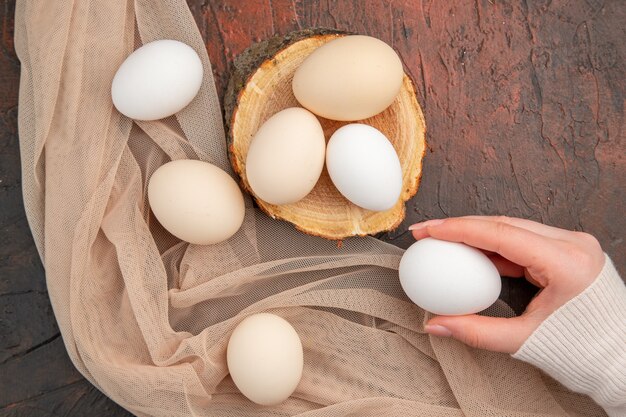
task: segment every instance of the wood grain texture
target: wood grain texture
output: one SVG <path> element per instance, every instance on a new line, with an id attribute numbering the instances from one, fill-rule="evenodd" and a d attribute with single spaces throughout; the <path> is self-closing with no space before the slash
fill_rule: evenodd
<path id="1" fill-rule="evenodd" d="M 405 248 L 412 242 L 405 227 L 418 220 L 471 213 L 500 214 L 530 218 L 569 229 L 585 230 L 597 236 L 623 276 L 626 272 L 626 216 L 625 104 L 626 92 L 626 8 L 621 0 L 578 0 L 572 1 L 528 0 L 506 2 L 493 0 L 458 1 L 412 0 L 380 1 L 240 0 L 189 1 L 214 66 L 219 94 L 223 96 L 233 58 L 252 42 L 303 28 L 322 26 L 372 35 L 394 46 L 414 79 L 427 122 L 429 146 L 419 192 L 407 205 L 407 220 L 396 230 L 380 237 Z M 13 19 L 15 0 L 0 1 L 0 416 L 129 416 L 84 380 L 72 366 L 67 357 L 47 297 L 44 274 L 25 219 L 21 196 L 19 153 L 17 137 L 17 99 L 20 67 L 13 48 Z M 518 280 L 512 284 L 507 281 L 502 295 L 520 311 L 532 291 Z"/>

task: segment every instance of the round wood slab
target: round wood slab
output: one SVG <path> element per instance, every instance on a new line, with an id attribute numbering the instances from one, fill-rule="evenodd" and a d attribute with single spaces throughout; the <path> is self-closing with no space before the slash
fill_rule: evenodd
<path id="1" fill-rule="evenodd" d="M 394 103 L 383 112 L 375 116 L 358 122 L 367 124 L 377 128 L 391 141 L 399 157 L 403 173 L 403 189 L 397 204 L 387 211 L 377 212 L 364 209 L 353 204 L 343 197 L 334 186 L 325 167 L 319 180 L 311 193 L 297 203 L 286 205 L 272 205 L 255 196 L 247 180 L 245 162 L 250 142 L 259 128 L 269 117 L 286 108 L 300 106 L 292 93 L 291 82 L 297 67 L 318 47 L 347 33 L 324 29 L 316 29 L 297 32 L 256 44 L 244 51 L 235 61 L 235 69 L 225 96 L 230 160 L 235 171 L 240 176 L 242 187 L 253 195 L 259 207 L 271 217 L 289 221 L 298 229 L 306 233 L 330 239 L 341 239 L 352 236 L 361 236 L 392 230 L 401 223 L 405 215 L 405 204 L 418 190 L 426 144 L 425 137 L 426 126 L 411 78 L 405 73 L 402 88 Z M 340 122 L 318 117 L 323 128 L 326 140 L 339 128 L 351 122 Z"/>

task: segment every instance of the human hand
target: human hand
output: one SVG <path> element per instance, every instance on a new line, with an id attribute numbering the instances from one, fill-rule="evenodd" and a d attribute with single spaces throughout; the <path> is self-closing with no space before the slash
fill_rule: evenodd
<path id="1" fill-rule="evenodd" d="M 428 237 L 455 242 L 461 242 L 482 250 L 493 261 L 501 275 L 511 277 L 523 277 L 541 289 L 520 317 L 508 318 L 498 318 L 474 315 L 456 316 L 438 316 L 431 319 L 424 328 L 428 333 L 438 336 L 450 336 L 473 347 L 499 352 L 514 353 L 543 321 L 561 306 L 585 290 L 599 274 L 605 263 L 604 253 L 598 241 L 590 234 L 565 230 L 518 218 L 478 216 L 468 216 L 438 220 L 432 220 L 413 225 L 409 228 L 417 240 Z"/>

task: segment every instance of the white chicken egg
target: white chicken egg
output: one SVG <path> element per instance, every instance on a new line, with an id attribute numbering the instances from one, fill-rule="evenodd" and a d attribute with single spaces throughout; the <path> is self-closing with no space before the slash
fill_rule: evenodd
<path id="1" fill-rule="evenodd" d="M 227 348 L 227 364 L 230 375 L 238 389 L 250 400 L 260 405 L 276 405 L 286 400 L 295 390 L 301 378 L 303 369 L 303 350 L 301 341 L 294 328 L 284 319 L 276 315 L 265 313 L 261 313 L 247 317 L 234 330 L 229 340 Z"/>
<path id="2" fill-rule="evenodd" d="M 357 206 L 374 211 L 383 211 L 392 208 L 399 199 L 402 189 L 402 168 L 398 157 L 393 146 L 383 133 L 371 126 L 363 124 L 349 124 L 337 130 L 331 137 L 328 143 L 326 153 L 326 163 L 331 180 L 341 194 Z"/>
<path id="3" fill-rule="evenodd" d="M 126 58 L 114 76 L 111 89 L 113 103 L 119 112 L 130 118 L 137 120 L 157 120 L 173 115 L 187 106 L 197 94 L 202 83 L 203 75 L 202 63 L 196 52 L 189 46 L 181 42 L 173 40 L 158 40 L 146 44 L 139 48 Z"/>
<path id="4" fill-rule="evenodd" d="M 477 249 L 461 243 L 444 241 L 431 238 L 423 238 L 409 247 L 402 257 L 399 268 L 400 283 L 406 294 L 415 304 L 432 313 L 440 315 L 462 315 L 476 313 L 485 309 L 496 301 L 501 291 L 501 280 L 497 269 L 487 256 Z"/>
<path id="5" fill-rule="evenodd" d="M 235 234 L 242 224 L 246 212 L 242 193 L 237 184 L 226 172 L 215 166 L 206 162 L 195 160 L 175 160 L 161 166 L 151 176 L 148 186 L 148 197 L 152 211 L 163 227 L 178 238 L 191 243 L 204 245 L 222 242 Z"/>

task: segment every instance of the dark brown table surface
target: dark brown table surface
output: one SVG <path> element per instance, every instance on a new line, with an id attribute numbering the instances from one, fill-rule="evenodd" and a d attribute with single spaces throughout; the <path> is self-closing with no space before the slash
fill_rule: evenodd
<path id="1" fill-rule="evenodd" d="M 420 191 L 407 205 L 407 219 L 396 231 L 379 237 L 406 248 L 412 241 L 405 227 L 422 219 L 470 214 L 502 214 L 527 218 L 570 229 L 583 230 L 596 235 L 623 275 L 626 271 L 626 161 L 625 125 L 626 72 L 626 3 L 622 0 L 588 0 L 566 1 L 536 0 L 509 1 L 491 0 L 460 1 L 410 0 L 385 1 L 233 0 L 208 1 L 188 0 L 206 44 L 216 77 L 218 92 L 223 95 L 232 59 L 252 42 L 300 28 L 330 27 L 372 35 L 390 43 L 400 54 L 416 85 L 428 126 L 428 148 Z M 17 122 L 20 65 L 13 47 L 15 0 L 1 0 L 0 89 L 0 416 L 118 416 L 129 415 L 84 380 L 67 358 L 47 295 L 44 272 L 30 234 L 22 203 Z M 503 295 L 519 312 L 533 292 L 530 286 L 506 280 Z"/>

